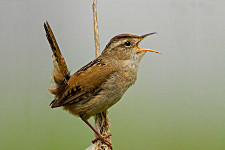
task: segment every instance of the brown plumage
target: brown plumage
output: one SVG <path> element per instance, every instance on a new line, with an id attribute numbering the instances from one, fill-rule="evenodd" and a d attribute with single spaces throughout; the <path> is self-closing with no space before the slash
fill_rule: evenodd
<path id="1" fill-rule="evenodd" d="M 54 66 L 53 71 L 53 85 L 49 92 L 55 95 L 55 99 L 51 102 L 51 107 L 54 108 L 62 106 L 66 110 L 67 110 L 72 114 L 79 117 L 87 124 L 91 127 L 94 132 L 98 135 L 100 140 L 101 140 L 110 146 L 111 144 L 106 141 L 104 137 L 97 132 L 87 121 L 90 117 L 105 110 L 109 108 L 119 101 L 123 95 L 130 86 L 134 84 L 137 78 L 137 73 L 139 64 L 146 51 L 154 52 L 158 53 L 159 52 L 147 49 L 142 49 L 138 47 L 139 42 L 148 36 L 155 33 L 148 34 L 141 36 L 134 35 L 128 34 L 121 34 L 116 36 L 112 38 L 100 56 L 86 65 L 70 76 L 64 59 L 57 44 L 51 29 L 47 21 L 44 25 L 46 33 L 47 38 L 49 42 L 53 52 L 53 62 Z"/>
<path id="2" fill-rule="evenodd" d="M 69 104 L 79 103 L 79 102 L 83 103 L 89 99 L 97 94 L 101 91 L 101 84 L 107 81 L 111 74 L 115 71 L 113 67 L 109 64 L 105 64 L 101 58 L 96 59 L 85 66 L 83 67 L 71 76 L 66 85 L 67 85 L 64 89 L 64 91 L 58 99 L 54 100 L 54 101 L 51 106 L 53 108 Z M 97 74 L 95 73 L 98 72 Z"/>
<path id="3" fill-rule="evenodd" d="M 52 86 L 49 90 L 52 94 L 56 96 L 56 98 L 59 97 L 64 90 L 67 83 L 67 81 L 70 77 L 70 74 L 67 67 L 66 63 L 57 43 L 54 35 L 47 21 L 44 24 L 44 28 L 46 32 L 46 36 L 48 40 L 53 53 L 52 57 L 54 66 L 53 68 L 52 75 L 53 73 L 52 80 Z"/>

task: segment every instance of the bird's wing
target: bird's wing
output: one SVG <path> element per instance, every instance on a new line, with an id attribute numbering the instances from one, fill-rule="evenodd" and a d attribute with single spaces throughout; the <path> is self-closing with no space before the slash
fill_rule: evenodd
<path id="1" fill-rule="evenodd" d="M 72 75 L 68 81 L 68 84 L 61 96 L 57 99 L 54 100 L 51 107 L 53 108 L 65 105 L 66 104 L 72 104 L 74 103 L 83 101 L 84 102 L 90 99 L 94 96 L 100 91 L 101 91 L 101 85 L 109 79 L 110 75 L 114 72 L 115 72 L 115 67 L 111 66 L 113 65 L 109 63 L 104 63 L 100 57 L 99 57 L 82 68 Z"/>

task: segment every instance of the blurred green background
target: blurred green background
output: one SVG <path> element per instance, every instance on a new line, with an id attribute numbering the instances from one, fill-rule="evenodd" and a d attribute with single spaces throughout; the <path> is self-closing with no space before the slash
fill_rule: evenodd
<path id="1" fill-rule="evenodd" d="M 225 150 L 225 28 L 225 2 L 221 0 L 115 0 L 111 1 L 103 0 L 98 0 L 98 15 L 100 31 L 101 50 L 113 36 L 122 33 L 128 33 L 140 35 L 151 32 L 158 32 L 158 34 L 145 39 L 140 46 L 144 48 L 150 48 L 162 52 L 162 54 L 147 53 L 141 63 L 136 84 L 128 90 L 119 103 L 110 109 L 111 128 L 113 146 L 115 150 L 210 150 Z M 52 64 L 50 47 L 46 39 L 43 27 L 44 21 L 48 20 L 55 34 L 63 54 L 72 73 L 90 61 L 94 58 L 94 48 L 91 0 L 47 0 L 0 0 L 0 43 L 1 47 L 0 60 L 0 149 L 5 150 L 81 150 L 89 147 L 94 136 L 92 131 L 79 119 L 60 109 L 52 109 L 48 106 L 53 97 L 47 90 L 50 86 Z"/>

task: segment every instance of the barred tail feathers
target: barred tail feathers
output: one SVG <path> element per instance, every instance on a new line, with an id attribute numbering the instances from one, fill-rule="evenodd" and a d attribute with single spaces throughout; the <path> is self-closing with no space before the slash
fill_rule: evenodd
<path id="1" fill-rule="evenodd" d="M 53 53 L 52 57 L 53 63 L 53 69 L 52 74 L 51 87 L 49 90 L 52 94 L 56 96 L 56 98 L 58 98 L 64 90 L 70 77 L 70 73 L 68 70 L 68 68 L 64 59 L 63 55 L 62 55 L 56 40 L 51 28 L 47 21 L 44 23 L 44 27 L 46 34 L 47 39 L 50 45 L 51 49 Z"/>

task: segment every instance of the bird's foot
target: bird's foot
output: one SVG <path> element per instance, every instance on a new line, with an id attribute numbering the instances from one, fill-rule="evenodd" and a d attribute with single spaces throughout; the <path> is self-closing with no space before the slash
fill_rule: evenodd
<path id="1" fill-rule="evenodd" d="M 107 135 L 103 135 L 105 136 L 101 135 L 99 137 L 99 134 L 97 138 L 91 141 L 93 144 L 99 140 L 106 144 L 108 146 L 112 149 L 112 144 L 108 141 L 107 140 L 108 136 L 109 137 L 113 135 L 110 133 Z"/>

